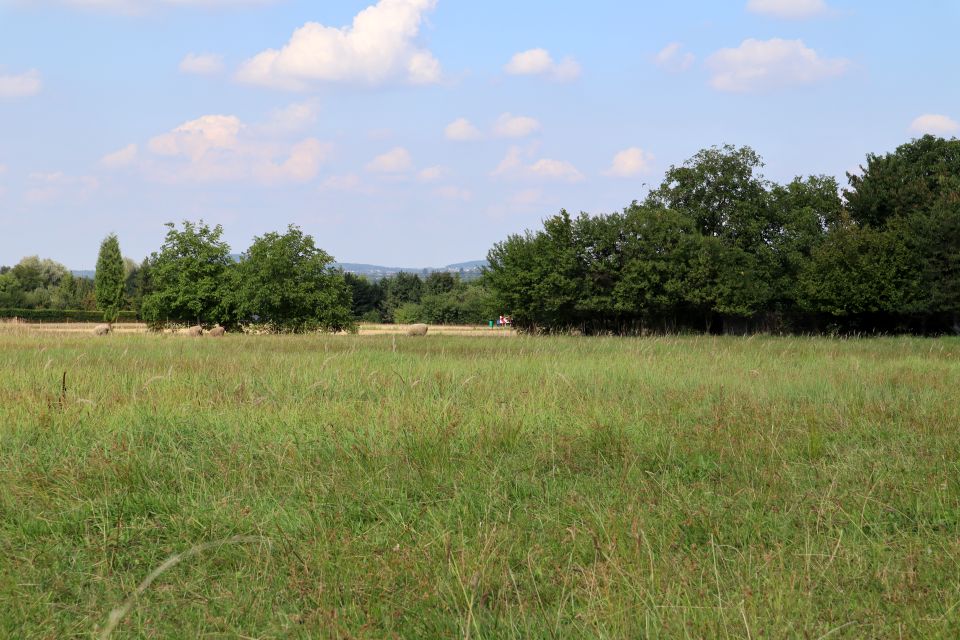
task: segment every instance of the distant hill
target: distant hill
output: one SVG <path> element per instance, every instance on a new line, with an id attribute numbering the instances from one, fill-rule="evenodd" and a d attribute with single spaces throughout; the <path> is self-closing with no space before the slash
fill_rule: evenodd
<path id="1" fill-rule="evenodd" d="M 336 266 L 348 273 L 365 276 L 374 280 L 395 275 L 402 272 L 424 275 L 435 272 L 445 272 L 459 274 L 463 279 L 468 280 L 479 277 L 488 263 L 485 259 L 465 262 L 451 264 L 441 267 L 393 267 L 378 265 L 358 263 L 336 263 Z"/>

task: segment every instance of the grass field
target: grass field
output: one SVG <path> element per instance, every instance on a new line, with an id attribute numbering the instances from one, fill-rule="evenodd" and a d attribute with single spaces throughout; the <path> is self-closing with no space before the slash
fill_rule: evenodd
<path id="1" fill-rule="evenodd" d="M 524 338 L 484 340 L 461 336 L 229 337 L 213 341 L 146 335 L 89 336 L 0 330 L 0 638 L 145 637 L 264 638 L 363 637 L 960 638 L 960 340 L 888 339 L 842 341 L 794 338 Z"/>

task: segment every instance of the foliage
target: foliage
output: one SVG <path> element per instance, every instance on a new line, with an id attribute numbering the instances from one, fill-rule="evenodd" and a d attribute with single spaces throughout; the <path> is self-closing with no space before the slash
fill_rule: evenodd
<path id="1" fill-rule="evenodd" d="M 103 313 L 103 319 L 108 322 L 114 322 L 124 302 L 125 284 L 124 262 L 116 234 L 109 234 L 101 244 L 98 256 L 94 281 L 98 309 Z"/>
<path id="2" fill-rule="evenodd" d="M 670 167 L 662 184 L 639 206 L 636 202 L 619 214 L 572 217 L 564 211 L 544 222 L 542 230 L 511 236 L 491 249 L 486 280 L 498 305 L 512 315 L 518 328 L 539 331 L 633 332 L 648 330 L 702 329 L 739 332 L 746 329 L 802 330 L 828 324 L 853 331 L 960 331 L 960 156 L 960 142 L 924 137 L 883 157 L 869 156 L 863 176 L 850 176 L 851 186 L 841 199 L 836 181 L 828 176 L 799 177 L 782 186 L 767 180 L 759 173 L 764 163 L 751 148 L 727 146 L 702 150 L 681 166 Z"/>
<path id="3" fill-rule="evenodd" d="M 85 323 L 100 322 L 103 317 L 102 312 L 95 310 L 57 309 L 34 309 L 0 308 L 0 318 L 8 319 L 17 318 L 29 322 L 52 323 L 65 323 L 74 322 Z M 133 323 L 138 322 L 137 313 L 130 311 L 119 311 L 114 321 L 118 323 Z"/>
<path id="4" fill-rule="evenodd" d="M 201 220 L 198 224 L 184 220 L 181 231 L 172 223 L 167 223 L 166 239 L 159 251 L 152 254 L 150 264 L 153 291 L 144 297 L 142 315 L 146 321 L 155 324 L 170 322 L 191 323 L 231 323 L 234 315 L 231 307 L 234 263 L 230 258 L 230 247 L 222 240 L 223 228 L 219 225 L 212 228 Z"/>
<path id="5" fill-rule="evenodd" d="M 320 329 L 333 332 L 351 329 L 354 323 L 351 308 L 351 290 L 344 280 L 343 274 L 332 266 L 333 258 L 315 245 L 313 238 L 291 224 L 284 235 L 272 232 L 256 238 L 237 266 L 234 292 L 238 320 L 245 321 L 252 318 L 276 327 L 283 331 L 299 332 Z"/>
<path id="6" fill-rule="evenodd" d="M 420 304 L 406 301 L 393 310 L 393 319 L 395 324 L 411 324 L 425 321 L 423 310 Z"/>

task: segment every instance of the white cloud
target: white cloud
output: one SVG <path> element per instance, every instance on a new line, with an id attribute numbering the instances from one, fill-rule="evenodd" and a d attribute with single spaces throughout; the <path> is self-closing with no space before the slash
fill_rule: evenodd
<path id="1" fill-rule="evenodd" d="M 433 189 L 433 194 L 437 197 L 450 200 L 468 201 L 472 199 L 473 195 L 471 191 L 464 188 L 453 186 L 444 186 Z"/>
<path id="2" fill-rule="evenodd" d="M 25 202 L 32 205 L 41 205 L 66 200 L 72 201 L 85 199 L 98 190 L 100 185 L 98 180 L 91 176 L 74 176 L 60 172 L 53 172 L 47 173 L 37 172 L 29 175 L 28 180 L 30 185 L 24 194 Z"/>
<path id="3" fill-rule="evenodd" d="M 584 176 L 569 162 L 550 159 L 542 159 L 537 161 L 529 167 L 530 172 L 537 176 L 547 179 L 564 181 L 569 182 L 578 182 L 583 180 Z"/>
<path id="4" fill-rule="evenodd" d="M 211 75 L 220 73 L 224 67 L 223 56 L 216 54 L 200 54 L 188 53 L 182 60 L 179 65 L 179 70 L 184 73 L 200 75 Z"/>
<path id="5" fill-rule="evenodd" d="M 313 138 L 289 141 L 263 135 L 272 131 L 269 125 L 247 126 L 238 117 L 230 115 L 207 115 L 179 126 L 171 131 L 154 137 L 148 141 L 147 148 L 153 155 L 138 163 L 149 178 L 164 182 L 194 182 L 251 181 L 268 185 L 293 182 L 308 182 L 316 177 L 321 166 L 331 154 L 333 146 Z"/>
<path id="6" fill-rule="evenodd" d="M 134 144 L 130 144 L 123 148 L 107 155 L 101 159 L 100 164 L 109 169 L 118 169 L 128 167 L 132 165 L 136 162 L 138 155 L 138 145 Z"/>
<path id="7" fill-rule="evenodd" d="M 4 74 L 0 73 L 0 98 L 16 98 L 33 96 L 39 93 L 42 88 L 42 80 L 40 74 L 37 70 L 30 70 L 20 74 Z"/>
<path id="8" fill-rule="evenodd" d="M 604 175 L 619 177 L 632 177 L 647 172 L 651 169 L 654 158 L 652 154 L 637 147 L 632 147 L 617 153 L 614 157 L 611 165 Z"/>
<path id="9" fill-rule="evenodd" d="M 439 166 L 435 166 L 431 167 L 425 168 L 418 173 L 418 180 L 422 182 L 435 182 L 446 176 L 449 172 L 445 167 Z"/>
<path id="10" fill-rule="evenodd" d="M 195 120 L 184 123 L 170 132 L 151 138 L 148 147 L 152 153 L 167 156 L 187 156 L 194 160 L 200 159 L 213 151 L 234 150 L 239 148 L 239 135 L 243 125 L 237 116 L 207 115 Z"/>
<path id="11" fill-rule="evenodd" d="M 823 58 L 814 50 L 809 48 L 800 40 L 773 39 L 765 41 L 747 39 L 739 47 L 721 49 L 710 56 L 706 62 L 713 74 L 710 81 L 711 86 L 719 91 L 743 93 L 777 89 L 812 84 L 818 81 L 842 75 L 850 68 L 849 60 Z"/>
<path id="12" fill-rule="evenodd" d="M 747 10 L 754 13 L 786 19 L 801 19 L 813 17 L 827 13 L 829 9 L 824 0 L 748 0 Z"/>
<path id="13" fill-rule="evenodd" d="M 0 163 L 0 175 L 5 174 L 8 169 L 7 165 Z"/>
<path id="14" fill-rule="evenodd" d="M 696 58 L 691 52 L 683 52 L 681 43 L 674 42 L 669 44 L 660 51 L 655 57 L 656 64 L 661 68 L 672 73 L 676 73 L 688 70 L 694 63 Z"/>
<path id="15" fill-rule="evenodd" d="M 247 83 L 283 89 L 302 90 L 317 82 L 338 82 L 377 85 L 396 80 L 417 84 L 437 83 L 441 78 L 440 64 L 430 52 L 417 46 L 416 42 L 425 14 L 435 8 L 437 0 L 380 0 L 377 4 L 368 7 L 356 15 L 351 26 L 340 28 L 329 27 L 312 21 L 295 31 L 287 44 L 281 50 L 269 49 L 258 54 L 243 64 L 236 75 L 238 79 Z"/>
<path id="16" fill-rule="evenodd" d="M 500 137 L 515 138 L 526 137 L 540 130 L 541 127 L 540 122 L 533 118 L 524 116 L 515 116 L 509 113 L 504 113 L 499 117 L 494 126 L 494 134 Z"/>
<path id="17" fill-rule="evenodd" d="M 571 182 L 581 182 L 585 177 L 575 166 L 568 162 L 546 158 L 540 159 L 528 164 L 524 162 L 524 150 L 514 145 L 508 151 L 505 157 L 491 173 L 492 177 L 501 177 L 519 179 L 536 179 Z"/>
<path id="18" fill-rule="evenodd" d="M 296 133 L 309 128 L 318 122 L 320 107 L 318 100 L 310 100 L 305 102 L 294 103 L 282 108 L 273 111 L 265 124 L 260 127 L 263 132 L 273 135 L 278 135 Z"/>
<path id="19" fill-rule="evenodd" d="M 412 158 L 409 152 L 402 147 L 396 147 L 374 158 L 366 167 L 367 171 L 378 173 L 403 173 L 409 171 L 413 166 Z"/>
<path id="20" fill-rule="evenodd" d="M 546 49 L 537 48 L 515 54 L 504 68 L 507 73 L 513 75 L 544 75 L 561 82 L 570 81 L 578 78 L 581 72 L 580 65 L 571 57 L 567 57 L 557 63 Z"/>
<path id="21" fill-rule="evenodd" d="M 459 141 L 467 141 L 476 140 L 482 138 L 481 133 L 470 121 L 465 118 L 459 118 L 452 122 L 445 127 L 445 136 L 448 140 Z"/>
<path id="22" fill-rule="evenodd" d="M 926 114 L 916 118 L 911 124 L 909 130 L 913 133 L 919 134 L 950 135 L 960 133 L 960 123 L 953 119 L 945 115 L 935 114 Z"/>

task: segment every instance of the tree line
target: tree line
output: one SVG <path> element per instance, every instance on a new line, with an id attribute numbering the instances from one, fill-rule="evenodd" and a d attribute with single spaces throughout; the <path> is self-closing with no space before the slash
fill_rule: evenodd
<path id="1" fill-rule="evenodd" d="M 633 333 L 685 330 L 740 333 L 758 330 L 780 332 L 960 332 L 960 141 L 924 136 L 883 155 L 868 155 L 860 173 L 848 174 L 848 186 L 842 190 L 834 178 L 822 176 L 799 177 L 784 185 L 763 178 L 761 157 L 749 147 L 724 146 L 704 149 L 680 166 L 670 166 L 661 184 L 644 198 L 613 214 L 570 216 L 565 210 L 546 220 L 540 230 L 513 235 L 491 248 L 485 281 L 498 305 L 512 313 L 515 324 L 525 330 Z"/>
<path id="2" fill-rule="evenodd" d="M 611 214 L 572 216 L 565 211 L 544 220 L 542 229 L 513 235 L 491 248 L 483 278 L 465 283 L 451 273 L 401 274 L 375 282 L 345 272 L 297 226 L 259 236 L 237 260 L 223 238 L 223 228 L 201 222 L 168 223 L 164 244 L 140 264 L 122 256 L 117 238 L 111 234 L 100 247 L 95 280 L 74 277 L 63 265 L 33 256 L 0 270 L 0 308 L 99 310 L 108 321 L 133 312 L 155 327 L 173 323 L 238 325 L 257 322 L 283 331 L 352 330 L 359 321 L 477 325 L 506 312 L 521 330 L 542 332 L 631 333 L 685 331 L 728 332 L 960 332 L 960 141 L 924 136 L 883 155 L 871 155 L 843 189 L 832 176 L 807 176 L 780 185 L 762 176 L 763 161 L 752 148 L 727 146 L 704 149 L 683 164 L 670 167 L 660 185 L 641 200 Z"/>
<path id="3" fill-rule="evenodd" d="M 253 323 L 284 332 L 352 330 L 358 322 L 457 324 L 483 323 L 497 315 L 490 294 L 480 281 L 465 282 L 452 273 L 430 273 L 422 279 L 416 274 L 405 273 L 375 281 L 341 271 L 333 265 L 333 257 L 317 247 L 313 238 L 292 224 L 285 233 L 270 233 L 255 238 L 248 250 L 237 258 L 223 239 L 223 228 L 185 220 L 179 227 L 169 222 L 163 245 L 139 264 L 122 256 L 118 238 L 111 234 L 101 243 L 94 279 L 74 277 L 62 264 L 34 257 L 24 258 L 17 266 L 0 268 L 0 311 L 41 320 L 103 319 L 109 322 L 134 314 L 155 328 L 176 324 L 236 326 Z"/>

